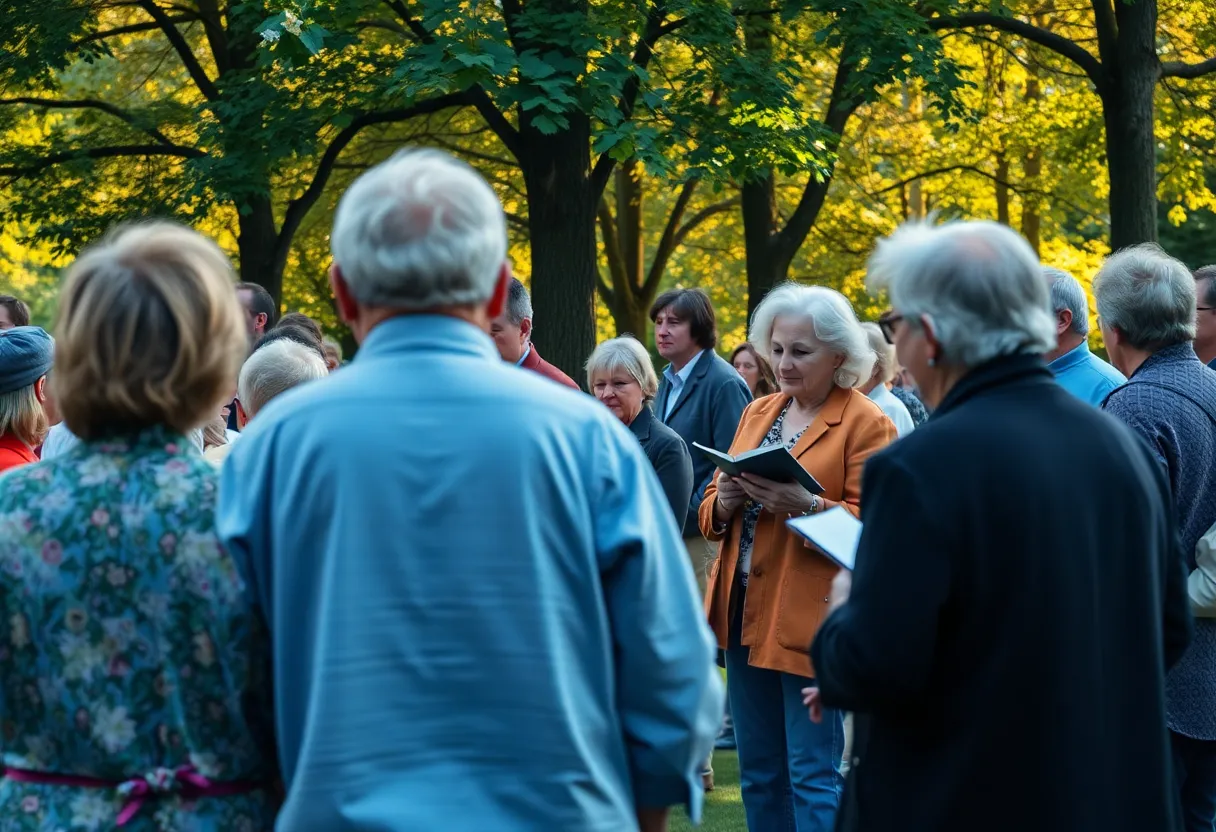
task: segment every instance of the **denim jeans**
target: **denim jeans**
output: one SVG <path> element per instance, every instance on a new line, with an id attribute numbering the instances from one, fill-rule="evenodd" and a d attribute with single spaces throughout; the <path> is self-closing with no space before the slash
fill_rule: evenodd
<path id="1" fill-rule="evenodd" d="M 1181 798 L 1182 813 L 1186 832 L 1212 832 L 1216 823 L 1216 741 L 1197 740 L 1174 732 L 1170 732 L 1175 778 Z"/>
<path id="2" fill-rule="evenodd" d="M 826 710 L 821 724 L 812 723 L 802 702 L 801 688 L 814 684 L 810 678 L 748 666 L 749 649 L 738 642 L 738 621 L 732 621 L 730 645 L 726 652 L 727 684 L 739 758 L 743 802 L 750 832 L 832 832 L 844 780 L 840 772 L 844 741 L 842 711 Z M 740 616 L 744 600 L 741 592 L 737 602 Z"/>

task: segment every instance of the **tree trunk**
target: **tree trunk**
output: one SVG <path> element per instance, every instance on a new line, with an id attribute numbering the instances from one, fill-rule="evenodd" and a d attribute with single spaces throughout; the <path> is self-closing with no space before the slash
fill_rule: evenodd
<path id="1" fill-rule="evenodd" d="M 744 230 L 748 292 L 748 321 L 766 294 L 786 277 L 790 260 L 782 262 L 774 239 L 777 227 L 775 183 L 771 169 L 763 178 L 747 182 L 742 185 L 742 215 Z"/>
<path id="2" fill-rule="evenodd" d="M 596 212 L 599 195 L 595 193 L 590 177 L 590 119 L 577 113 L 568 113 L 569 128 L 553 135 L 545 136 L 525 123 L 520 135 L 523 153 L 520 161 L 528 199 L 535 342 L 543 357 L 577 380 L 583 377 L 582 368 L 596 342 L 595 299 L 597 271 Z"/>
<path id="3" fill-rule="evenodd" d="M 1030 244 L 1036 255 L 1040 255 L 1041 247 L 1041 217 L 1040 208 L 1042 203 L 1040 178 L 1042 170 L 1042 152 L 1036 148 L 1029 148 L 1023 158 L 1023 179 L 1026 189 L 1022 194 L 1021 232 Z M 1038 78 L 1032 76 L 1027 80 L 1025 96 L 1026 101 L 1038 101 L 1042 95 Z"/>
<path id="4" fill-rule="evenodd" d="M 268 188 L 266 194 L 246 198 L 245 210 L 238 212 L 238 234 L 239 270 L 242 280 L 264 286 L 281 308 L 284 264 L 275 257 L 278 237 L 273 209 Z"/>
<path id="5" fill-rule="evenodd" d="M 1007 156 L 1003 149 L 996 153 L 995 194 L 997 209 L 997 221 L 1008 226 L 1010 222 L 1009 187 L 1009 164 Z"/>
<path id="6" fill-rule="evenodd" d="M 1111 223 L 1111 250 L 1157 240 L 1156 149 L 1154 130 L 1154 93 L 1161 69 L 1155 48 L 1157 13 L 1156 0 L 1139 0 L 1133 3 L 1115 3 L 1118 22 L 1118 66 L 1108 66 L 1108 83 L 1102 92 L 1106 139 L 1107 163 L 1110 183 L 1109 204 Z"/>

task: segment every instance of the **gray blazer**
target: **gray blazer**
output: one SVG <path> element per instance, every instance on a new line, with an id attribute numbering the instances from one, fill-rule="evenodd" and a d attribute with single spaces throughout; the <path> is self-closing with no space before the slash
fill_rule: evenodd
<path id="1" fill-rule="evenodd" d="M 665 416 L 670 387 L 666 374 L 662 377 L 654 405 L 654 414 L 685 441 L 692 458 L 694 485 L 684 526 L 685 536 L 699 535 L 698 511 L 706 488 L 714 474 L 715 466 L 709 459 L 692 447 L 693 442 L 728 453 L 744 409 L 753 400 L 748 386 L 731 365 L 711 350 L 705 350 L 699 357 L 670 414 Z"/>
<path id="2" fill-rule="evenodd" d="M 688 449 L 680 436 L 657 419 L 648 405 L 644 405 L 629 427 L 639 441 L 658 477 L 661 486 L 668 500 L 677 526 L 683 530 L 694 485 L 692 461 Z"/>

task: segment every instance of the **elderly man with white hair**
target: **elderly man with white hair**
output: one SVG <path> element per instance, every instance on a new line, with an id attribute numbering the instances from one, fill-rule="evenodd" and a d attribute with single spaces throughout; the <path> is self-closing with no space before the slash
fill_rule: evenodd
<path id="1" fill-rule="evenodd" d="M 312 350 L 288 338 L 270 342 L 255 350 L 243 364 L 238 378 L 238 394 L 235 401 L 237 426 L 242 432 L 248 423 L 274 398 L 306 382 L 325 378 L 328 374 L 327 364 Z M 235 446 L 235 441 L 209 448 L 203 456 L 217 466 L 222 464 Z"/>
<path id="2" fill-rule="evenodd" d="M 894 348 L 886 339 L 880 326 L 873 323 L 863 323 L 861 326 L 876 357 L 872 375 L 859 389 L 880 407 L 896 427 L 899 436 L 903 436 L 913 431 L 915 424 L 907 406 L 893 394 L 887 386 L 894 379 L 898 366 Z"/>
<path id="3" fill-rule="evenodd" d="M 503 363 L 487 331 L 504 306 L 510 279 L 504 211 L 489 184 L 465 164 L 436 150 L 403 151 L 361 175 L 343 196 L 333 221 L 331 282 L 339 310 L 361 347 L 353 362 L 325 382 L 287 393 L 251 425 L 223 468 L 219 528 L 233 554 L 244 562 L 273 637 L 278 750 L 288 794 L 277 824 L 290 830 L 656 830 L 665 828 L 669 805 L 684 804 L 697 819 L 703 798 L 698 770 L 716 735 L 723 704 L 712 644 L 676 525 L 646 455 L 618 418 L 589 397 Z"/>
<path id="4" fill-rule="evenodd" d="M 1160 468 L 1168 475 L 1187 570 L 1193 575 L 1198 568 L 1195 546 L 1216 520 L 1216 375 L 1199 360 L 1192 345 L 1196 328 L 1195 280 L 1187 267 L 1151 243 L 1119 251 L 1106 261 L 1095 281 L 1095 295 L 1103 334 L 1112 360 L 1128 377 L 1128 383 L 1108 396 L 1104 410 L 1123 421 L 1146 440 Z M 1166 699 L 1175 777 L 1179 783 L 1186 832 L 1211 832 L 1216 815 L 1216 618 L 1196 619 L 1194 643 L 1166 679 Z"/>
<path id="5" fill-rule="evenodd" d="M 949 832 L 1022 832 L 1031 828 L 1079 832 L 1138 832 L 1179 829 L 1165 722 L 1164 670 L 1179 659 L 1189 640 L 1190 620 L 1167 479 L 1146 446 L 1125 427 L 1056 385 L 1042 358 L 1056 340 L 1046 284 L 1030 245 L 1008 227 L 991 221 L 906 225 L 878 244 L 868 266 L 870 289 L 888 292 L 892 308 L 880 323 L 935 413 L 932 419 L 869 460 L 862 487 L 862 529 L 853 576 L 841 572 L 832 589 L 829 614 L 810 649 L 818 686 L 805 691 L 813 720 L 829 707 L 854 711 L 857 755 L 842 804 L 840 830 L 870 832 L 909 828 Z"/>
<path id="6" fill-rule="evenodd" d="M 1064 271 L 1051 267 L 1043 267 L 1042 273 L 1049 286 L 1051 306 L 1055 320 L 1056 344 L 1044 357 L 1057 382 L 1072 394 L 1094 406 L 1100 406 L 1110 392 L 1126 382 L 1126 378 L 1117 370 L 1090 351 L 1087 340 L 1090 331 L 1088 298 L 1082 285 L 1076 278 Z"/>

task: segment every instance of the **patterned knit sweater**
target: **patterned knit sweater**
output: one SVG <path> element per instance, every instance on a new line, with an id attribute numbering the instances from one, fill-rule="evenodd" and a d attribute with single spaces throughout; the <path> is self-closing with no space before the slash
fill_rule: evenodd
<path id="1" fill-rule="evenodd" d="M 1127 384 L 1111 392 L 1102 408 L 1127 424 L 1148 442 L 1159 462 L 1166 468 L 1171 485 L 1183 549 L 1189 571 L 1195 568 L 1195 547 L 1199 538 L 1216 522 L 1216 425 L 1203 409 L 1190 400 L 1159 385 L 1178 388 L 1216 413 L 1216 372 L 1201 363 L 1189 343 L 1172 346 L 1153 354 L 1132 376 Z M 1180 661 L 1168 674 L 1166 687 L 1169 728 L 1178 733 L 1204 740 L 1216 740 L 1216 619 L 1197 619 L 1193 643 Z"/>

